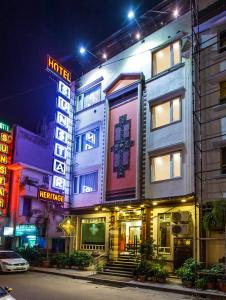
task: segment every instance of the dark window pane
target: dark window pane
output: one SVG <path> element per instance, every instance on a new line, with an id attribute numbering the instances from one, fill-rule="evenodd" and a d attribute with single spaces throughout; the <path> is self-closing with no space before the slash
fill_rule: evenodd
<path id="1" fill-rule="evenodd" d="M 74 177 L 73 186 L 73 190 L 75 194 L 78 193 L 77 186 L 78 186 L 77 183 L 78 181 L 78 177 Z"/>
<path id="2" fill-rule="evenodd" d="M 226 51 L 226 29 L 224 32 L 223 30 L 220 34 L 220 53 Z"/>
<path id="3" fill-rule="evenodd" d="M 222 168 L 221 166 L 222 170 L 222 174 L 226 174 L 226 147 L 225 147 L 221 149 L 221 154 Z"/>
<path id="4" fill-rule="evenodd" d="M 24 198 L 23 205 L 23 210 L 22 215 L 25 216 L 29 216 L 31 212 L 31 200 L 28 198 Z"/>

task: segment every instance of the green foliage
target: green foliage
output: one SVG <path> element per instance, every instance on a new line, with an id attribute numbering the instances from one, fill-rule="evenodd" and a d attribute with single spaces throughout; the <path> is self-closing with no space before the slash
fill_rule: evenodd
<path id="1" fill-rule="evenodd" d="M 20 247 L 16 249 L 16 252 L 19 254 L 25 259 L 29 262 L 31 263 L 32 262 L 36 262 L 40 261 L 41 254 L 35 249 L 33 247 L 29 247 L 23 248 L 25 247 Z"/>
<path id="2" fill-rule="evenodd" d="M 91 263 L 92 261 L 92 257 L 90 253 L 82 251 L 75 251 L 69 258 L 69 262 L 70 266 L 88 267 Z"/>
<path id="3" fill-rule="evenodd" d="M 196 280 L 195 283 L 196 288 L 200 289 L 204 289 L 206 286 L 206 279 L 204 278 L 200 278 Z"/>
<path id="4" fill-rule="evenodd" d="M 68 256 L 64 253 L 57 253 L 53 255 L 51 261 L 53 265 L 57 265 L 58 268 L 65 268 L 65 266 L 69 264 L 69 260 Z"/>
<path id="5" fill-rule="evenodd" d="M 148 273 L 148 271 L 150 267 L 150 263 L 146 260 L 142 260 L 138 265 L 134 271 L 134 273 L 133 274 L 137 276 L 142 275 L 147 275 Z"/>
<path id="6" fill-rule="evenodd" d="M 210 282 L 215 283 L 217 282 L 217 278 L 222 274 L 224 274 L 224 265 L 222 263 L 218 263 L 207 269 L 203 269 L 202 268 L 201 273 L 203 277 L 204 279 L 205 277 L 206 282 Z"/>
<path id="7" fill-rule="evenodd" d="M 210 204 L 210 211 L 206 212 L 203 217 L 203 226 L 206 231 L 217 230 L 223 230 L 226 225 L 226 201 L 220 200 L 222 201 L 215 201 Z"/>
<path id="8" fill-rule="evenodd" d="M 188 258 L 184 263 L 177 271 L 176 269 L 176 273 L 179 278 L 181 278 L 182 282 L 188 281 L 194 283 L 196 278 L 196 269 L 197 271 L 200 267 L 193 258 Z"/>
<path id="9" fill-rule="evenodd" d="M 135 270 L 133 274 L 137 276 L 142 275 L 149 277 L 154 277 L 157 279 L 166 279 L 168 275 L 168 273 L 164 267 L 163 264 L 160 263 L 155 261 L 142 260 Z"/>
<path id="10" fill-rule="evenodd" d="M 155 243 L 154 245 L 154 241 L 153 239 L 149 239 L 145 241 L 141 244 L 139 252 L 140 252 L 143 259 L 149 260 L 153 259 L 156 254 L 157 247 Z"/>

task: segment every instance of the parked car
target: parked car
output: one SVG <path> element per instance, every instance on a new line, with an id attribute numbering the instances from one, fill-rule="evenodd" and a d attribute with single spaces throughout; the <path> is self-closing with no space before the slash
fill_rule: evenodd
<path id="1" fill-rule="evenodd" d="M 17 300 L 9 294 L 11 293 L 9 292 L 12 292 L 12 289 L 7 287 L 4 287 L 6 288 L 0 286 L 0 300 Z"/>
<path id="2" fill-rule="evenodd" d="M 27 271 L 29 268 L 29 263 L 24 259 L 17 253 L 13 251 L 0 250 L 0 271 L 5 272 L 14 272 Z"/>

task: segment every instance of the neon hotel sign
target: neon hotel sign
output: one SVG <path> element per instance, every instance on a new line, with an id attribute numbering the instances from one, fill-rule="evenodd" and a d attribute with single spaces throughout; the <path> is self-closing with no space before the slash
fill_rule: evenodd
<path id="1" fill-rule="evenodd" d="M 71 81 L 71 73 L 57 62 L 56 60 L 52 58 L 48 54 L 47 59 L 47 71 L 51 72 L 56 77 L 58 82 L 57 87 L 57 101 L 56 105 L 57 109 L 56 111 L 55 128 L 54 158 L 53 161 L 53 171 L 54 173 L 52 183 L 53 188 L 61 191 L 65 191 L 66 160 L 67 156 L 68 138 L 69 118 L 71 91 L 69 84 Z"/>
<path id="2" fill-rule="evenodd" d="M 10 127 L 4 123 L 0 122 L 0 209 L 5 208 L 8 197 L 9 177 L 8 165 L 10 164 L 11 157 L 10 153 L 11 148 L 10 146 L 12 139 L 12 137 L 10 133 Z"/>

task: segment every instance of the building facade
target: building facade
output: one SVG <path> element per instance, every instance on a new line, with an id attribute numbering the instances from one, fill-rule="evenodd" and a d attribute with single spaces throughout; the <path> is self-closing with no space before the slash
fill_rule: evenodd
<path id="1" fill-rule="evenodd" d="M 167 23 L 154 30 L 142 40 L 125 49 L 80 78 L 76 96 L 73 165 L 73 187 L 71 199 L 70 213 L 76 218 L 77 232 L 73 247 L 78 250 L 104 251 L 110 259 L 117 260 L 121 253 L 130 253 L 137 250 L 141 244 L 153 239 L 158 247 L 158 254 L 166 256 L 171 271 L 176 269 L 187 257 L 198 257 L 198 248 L 196 244 L 197 220 L 194 197 L 194 172 L 192 83 L 192 66 L 190 38 L 191 34 L 191 13 L 185 7 L 183 14 L 176 19 L 170 18 Z"/>

